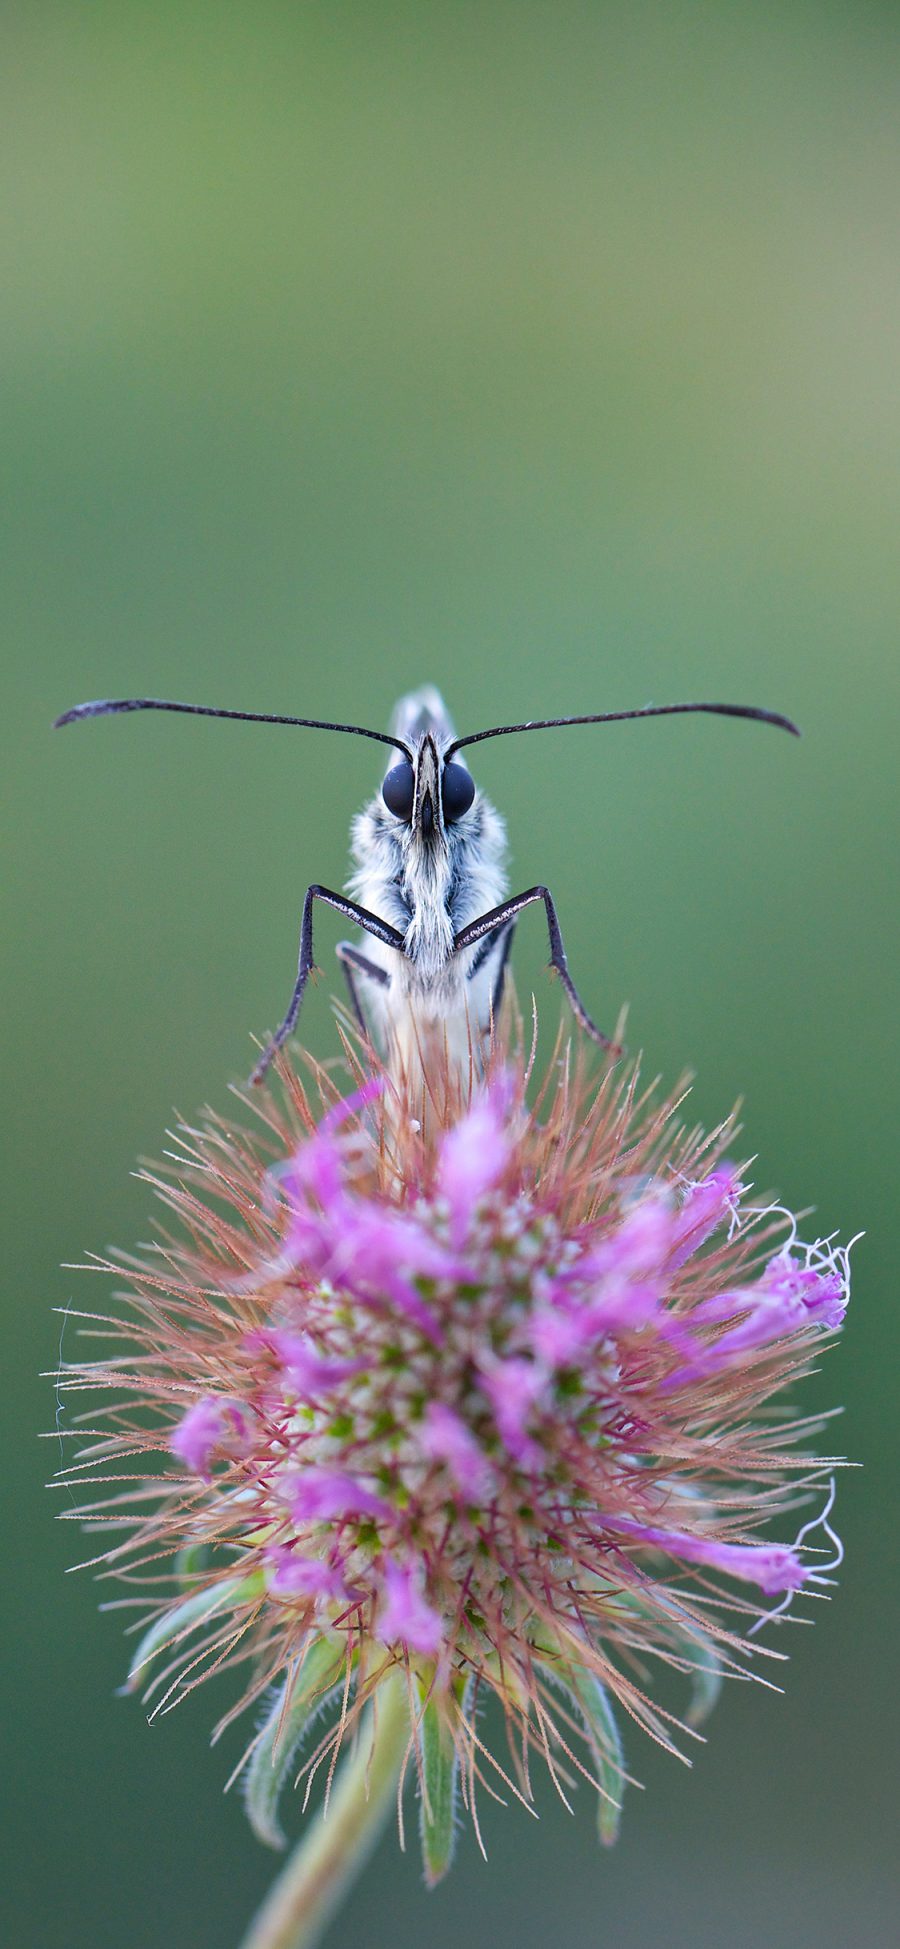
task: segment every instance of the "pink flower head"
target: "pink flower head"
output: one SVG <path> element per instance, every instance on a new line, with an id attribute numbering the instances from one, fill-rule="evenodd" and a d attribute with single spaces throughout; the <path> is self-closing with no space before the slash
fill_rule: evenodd
<path id="1" fill-rule="evenodd" d="M 444 1637 L 441 1617 L 423 1595 L 421 1570 L 413 1564 L 386 1560 L 383 1571 L 383 1599 L 378 1612 L 377 1635 L 387 1645 L 398 1641 L 410 1651 L 429 1657 L 437 1656 L 443 1644 Z"/>
<path id="2" fill-rule="evenodd" d="M 452 1828 L 453 1779 L 461 1765 L 470 1797 L 487 1765 L 480 1700 L 496 1693 L 513 1754 L 506 1770 L 527 1799 L 531 1758 L 566 1751 L 600 1787 L 607 1808 L 620 1798 L 626 1772 L 615 1719 L 678 1748 L 678 1722 L 653 1704 L 653 1664 L 675 1675 L 740 1669 L 758 1629 L 827 1584 L 841 1557 L 827 1503 L 794 1533 L 794 1511 L 829 1474 L 810 1450 L 814 1423 L 794 1416 L 795 1386 L 842 1324 L 849 1291 L 847 1252 L 826 1240 L 805 1246 L 789 1213 L 749 1208 L 738 1169 L 723 1161 L 728 1128 L 715 1141 L 680 1126 L 678 1105 L 638 1089 L 633 1068 L 557 1066 L 530 1111 L 527 1074 L 498 1051 L 467 1099 L 455 1071 L 424 1045 L 418 1086 L 378 1078 L 316 1121 L 297 1074 L 262 1092 L 260 1136 L 215 1121 L 188 1138 L 185 1160 L 169 1190 L 165 1252 L 132 1262 L 134 1362 L 67 1368 L 60 1385 L 103 1391 L 82 1463 L 117 1481 L 109 1571 L 149 1579 L 147 1661 L 169 1634 L 164 1701 L 192 1692 L 204 1668 L 246 1670 L 246 1703 L 272 1690 L 271 1708 L 247 1749 L 248 1803 L 269 1840 L 280 1740 L 292 1755 L 306 1710 L 324 1717 L 308 1747 L 308 1768 L 324 1774 L 386 1679 L 410 1702 L 409 1751 L 422 1783 L 423 1833 L 436 1806 Z M 159 1471 L 158 1448 L 166 1445 L 185 1471 Z M 172 1561 L 171 1605 L 160 1600 L 160 1574 Z M 694 1724 L 713 1685 L 682 1707 Z M 316 1092 L 329 1096 L 328 1072 L 316 1071 Z"/>

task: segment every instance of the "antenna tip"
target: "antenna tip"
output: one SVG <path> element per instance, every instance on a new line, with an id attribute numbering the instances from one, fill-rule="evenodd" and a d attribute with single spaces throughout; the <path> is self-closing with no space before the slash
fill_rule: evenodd
<path id="1" fill-rule="evenodd" d="M 119 707 L 109 700 L 98 700 L 85 703 L 71 708 L 54 719 L 51 728 L 61 728 L 71 723 L 90 717 L 108 713 Z"/>
<path id="2" fill-rule="evenodd" d="M 798 739 L 802 734 L 796 723 L 783 713 L 756 706 L 742 706 L 716 705 L 709 707 L 722 714 L 754 719 L 784 730 Z"/>
<path id="3" fill-rule="evenodd" d="M 777 728 L 781 728 L 797 738 L 801 737 L 801 731 L 794 721 L 782 713 L 754 706 L 731 707 L 727 706 L 716 706 L 725 714 L 737 715 L 753 718 L 770 724 Z"/>

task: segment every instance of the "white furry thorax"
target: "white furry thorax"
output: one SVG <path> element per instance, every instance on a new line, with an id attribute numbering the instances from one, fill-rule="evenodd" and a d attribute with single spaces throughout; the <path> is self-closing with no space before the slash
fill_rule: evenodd
<path id="1" fill-rule="evenodd" d="M 352 822 L 351 847 L 355 868 L 347 887 L 354 899 L 404 934 L 408 957 L 406 970 L 411 987 L 427 987 L 440 973 L 450 955 L 453 939 L 463 926 L 498 905 L 507 889 L 505 866 L 506 839 L 504 821 L 484 795 L 477 791 L 472 807 L 455 826 L 447 828 L 426 855 L 409 828 L 399 824 L 377 795 Z M 365 950 L 369 957 L 380 944 L 367 938 Z M 395 965 L 405 959 L 386 949 Z"/>
<path id="2" fill-rule="evenodd" d="M 390 976 L 389 988 L 366 984 L 366 1004 L 383 1034 L 412 1010 L 420 1024 L 443 1022 L 454 1041 L 453 1017 L 459 1039 L 468 1041 L 470 1029 L 488 1027 L 492 986 L 490 968 L 496 953 L 483 951 L 474 980 L 468 978 L 481 944 L 452 955 L 453 939 L 464 926 L 496 907 L 507 893 L 505 823 L 488 799 L 477 788 L 471 808 L 456 822 L 438 825 L 428 841 L 389 811 L 379 791 L 352 822 L 351 847 L 354 869 L 346 887 L 354 900 L 404 934 L 404 955 L 367 935 L 359 943 L 362 953 Z M 391 729 L 419 755 L 428 744 L 420 763 L 439 767 L 455 733 L 438 693 L 429 687 L 400 702 Z"/>

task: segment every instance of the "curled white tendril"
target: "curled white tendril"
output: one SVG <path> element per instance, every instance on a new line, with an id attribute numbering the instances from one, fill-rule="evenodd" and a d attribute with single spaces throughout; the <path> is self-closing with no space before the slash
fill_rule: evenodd
<path id="1" fill-rule="evenodd" d="M 864 1235 L 863 1231 L 855 1234 L 846 1245 L 837 1244 L 837 1232 L 808 1243 L 800 1238 L 797 1217 L 783 1205 L 776 1202 L 763 1207 L 755 1207 L 745 1213 L 746 1224 L 758 1224 L 773 1216 L 782 1217 L 787 1223 L 789 1235 L 775 1256 L 776 1260 L 796 1254 L 802 1259 L 802 1270 L 815 1272 L 823 1276 L 832 1274 L 838 1278 L 846 1301 L 849 1297 L 850 1283 L 850 1252 Z"/>
<path id="2" fill-rule="evenodd" d="M 829 1479 L 827 1497 L 823 1509 L 801 1526 L 792 1546 L 795 1551 L 800 1549 L 806 1537 L 817 1529 L 821 1529 L 832 1545 L 834 1553 L 830 1561 L 806 1573 L 803 1589 L 811 1583 L 823 1588 L 830 1588 L 834 1582 L 833 1574 L 840 1566 L 844 1557 L 844 1549 L 840 1538 L 828 1520 L 833 1509 L 836 1496 L 836 1479 L 832 1475 Z M 767 1624 L 784 1616 L 789 1610 L 797 1591 L 789 1590 L 778 1604 L 757 1619 L 747 1632 L 748 1637 L 755 1635 Z"/>
<path id="3" fill-rule="evenodd" d="M 801 1256 L 804 1270 L 812 1270 L 823 1275 L 833 1274 L 839 1280 L 845 1306 L 849 1298 L 850 1282 L 850 1251 L 864 1234 L 858 1233 L 844 1246 L 836 1244 L 836 1233 L 807 1244 L 798 1237 L 798 1220 L 784 1206 L 775 1204 L 752 1213 L 754 1220 L 760 1221 L 772 1215 L 785 1217 L 789 1227 L 789 1236 L 777 1256 L 786 1259 L 794 1255 Z M 820 1527 L 833 1547 L 834 1553 L 830 1561 L 807 1573 L 804 1587 L 813 1584 L 825 1589 L 833 1584 L 833 1574 L 843 1561 L 844 1552 L 841 1540 L 828 1520 L 835 1503 L 836 1485 L 833 1475 L 829 1480 L 828 1494 L 822 1511 L 802 1526 L 793 1544 L 795 1550 L 800 1548 L 808 1535 Z M 747 1636 L 753 1636 L 773 1620 L 783 1617 L 789 1610 L 797 1591 L 789 1591 L 777 1605 L 763 1615 L 748 1629 Z"/>

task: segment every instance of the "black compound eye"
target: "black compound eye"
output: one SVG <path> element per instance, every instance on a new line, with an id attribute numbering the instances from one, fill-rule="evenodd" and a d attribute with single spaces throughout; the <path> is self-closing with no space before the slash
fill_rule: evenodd
<path id="1" fill-rule="evenodd" d="M 462 817 L 472 805 L 475 794 L 475 782 L 465 766 L 451 761 L 445 765 L 442 776 L 441 787 L 443 816 L 445 823 L 452 823 Z"/>
<path id="2" fill-rule="evenodd" d="M 415 787 L 413 767 L 408 761 L 404 761 L 389 770 L 384 779 L 382 787 L 383 801 L 392 814 L 407 823 L 411 821 L 413 811 Z"/>

